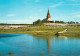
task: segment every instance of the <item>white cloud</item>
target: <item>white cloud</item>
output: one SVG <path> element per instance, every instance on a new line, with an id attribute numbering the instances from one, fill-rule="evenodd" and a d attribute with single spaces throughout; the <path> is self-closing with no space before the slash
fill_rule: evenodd
<path id="1" fill-rule="evenodd" d="M 29 16 L 30 20 L 31 19 L 35 18 L 33 16 Z"/>
<path id="2" fill-rule="evenodd" d="M 71 14 L 75 16 L 73 17 L 77 17 L 80 18 L 80 11 L 76 12 Z"/>
<path id="3" fill-rule="evenodd" d="M 17 24 L 32 24 L 33 20 L 22 20 L 18 19 L 20 20 L 9 20 L 5 21 L 4 19 L 4 23 L 7 22 L 5 23 Z"/>
<path id="4" fill-rule="evenodd" d="M 76 17 L 80 17 L 80 15 L 76 15 Z"/>
<path id="5" fill-rule="evenodd" d="M 39 19 L 41 20 L 45 17 L 33 16 L 29 16 L 27 20 L 33 20 L 33 22 Z"/>
<path id="6" fill-rule="evenodd" d="M 77 15 L 78 14 L 79 16 L 80 12 L 80 11 L 78 11 L 71 14 L 73 15 Z"/>
<path id="7" fill-rule="evenodd" d="M 71 5 L 76 6 L 80 6 L 80 4 L 62 4 L 65 5 Z"/>
<path id="8" fill-rule="evenodd" d="M 49 7 L 57 7 L 62 5 L 63 3 L 64 2 L 60 2 L 57 4 L 52 5 Z"/>
<path id="9" fill-rule="evenodd" d="M 78 1 L 79 3 L 80 0 L 70 0 L 75 2 L 76 1 Z"/>
<path id="10" fill-rule="evenodd" d="M 37 16 L 29 16 L 29 19 L 39 19 L 39 17 Z"/>
<path id="11" fill-rule="evenodd" d="M 74 1 L 78 1 L 76 0 L 71 0 Z"/>
<path id="12" fill-rule="evenodd" d="M 59 2 L 56 4 L 54 4 L 48 7 L 57 7 L 62 5 L 66 6 L 64 5 L 73 6 L 80 7 L 80 4 L 78 3 L 69 3 Z M 76 1 L 78 2 L 80 0 L 72 0 L 70 0 L 75 2 Z"/>
<path id="13" fill-rule="evenodd" d="M 15 14 L 9 14 L 7 15 L 8 17 L 17 16 Z"/>
<path id="14" fill-rule="evenodd" d="M 35 0 L 35 2 L 39 2 L 41 0 Z"/>

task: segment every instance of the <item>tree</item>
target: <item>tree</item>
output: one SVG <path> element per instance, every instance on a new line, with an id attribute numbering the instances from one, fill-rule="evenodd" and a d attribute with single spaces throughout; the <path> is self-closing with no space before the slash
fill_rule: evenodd
<path id="1" fill-rule="evenodd" d="M 76 22 L 76 24 L 79 24 L 79 22 Z"/>
<path id="2" fill-rule="evenodd" d="M 33 22 L 33 25 L 36 25 L 41 24 L 41 20 L 39 18 L 37 21 Z"/>
<path id="3" fill-rule="evenodd" d="M 75 22 L 71 21 L 69 22 L 67 23 L 69 24 L 75 24 Z"/>
<path id="4" fill-rule="evenodd" d="M 66 23 L 63 21 L 55 21 L 55 23 Z"/>

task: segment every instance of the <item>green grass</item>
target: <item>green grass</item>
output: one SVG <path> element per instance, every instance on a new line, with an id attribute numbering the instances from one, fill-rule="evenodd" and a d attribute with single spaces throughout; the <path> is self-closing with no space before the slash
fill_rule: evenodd
<path id="1" fill-rule="evenodd" d="M 53 36 L 58 32 L 62 31 L 66 29 L 67 29 L 69 30 L 65 33 L 61 34 L 58 35 L 67 36 L 80 36 L 80 26 L 64 26 L 66 27 L 58 26 L 33 26 L 24 28 L 10 29 L 0 29 L 0 33 L 13 33 L 26 34 L 30 34 L 36 36 Z"/>

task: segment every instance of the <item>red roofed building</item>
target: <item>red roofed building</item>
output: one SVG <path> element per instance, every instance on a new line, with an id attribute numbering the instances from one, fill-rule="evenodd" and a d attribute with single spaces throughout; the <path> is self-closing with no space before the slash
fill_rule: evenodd
<path id="1" fill-rule="evenodd" d="M 50 12 L 49 14 L 49 10 L 48 8 L 47 17 L 46 18 L 48 22 L 53 23 L 53 21 L 51 19 Z"/>

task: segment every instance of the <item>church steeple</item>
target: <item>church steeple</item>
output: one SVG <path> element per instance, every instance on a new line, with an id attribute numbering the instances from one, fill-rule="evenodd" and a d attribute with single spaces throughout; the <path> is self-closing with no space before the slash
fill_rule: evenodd
<path id="1" fill-rule="evenodd" d="M 51 17 L 49 11 L 49 10 L 48 8 L 47 19 L 49 22 Z"/>

